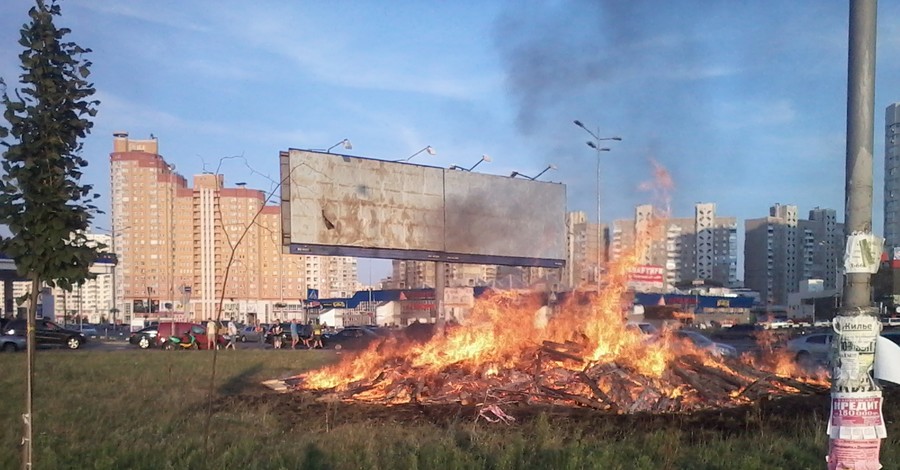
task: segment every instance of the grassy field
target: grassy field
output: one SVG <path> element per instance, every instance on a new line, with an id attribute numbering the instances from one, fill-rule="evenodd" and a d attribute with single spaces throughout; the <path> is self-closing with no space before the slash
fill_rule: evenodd
<path id="1" fill-rule="evenodd" d="M 475 409 L 452 406 L 424 408 L 414 406 L 382 407 L 316 403 L 298 394 L 276 395 L 258 384 L 263 380 L 287 376 L 335 360 L 332 352 L 255 350 L 219 352 L 212 406 L 207 406 L 213 353 L 188 351 L 38 351 L 36 374 L 35 469 L 465 469 L 470 468 L 521 469 L 822 469 L 827 445 L 823 415 L 827 412 L 827 396 L 793 398 L 739 410 L 679 416 L 608 416 L 586 410 L 517 408 L 506 411 L 519 419 L 513 426 L 473 421 Z M 23 409 L 25 355 L 0 354 L 0 386 L 6 402 L 0 411 L 0 468 L 9 469 L 20 467 L 21 413 Z M 889 424 L 889 439 L 884 441 L 881 461 L 887 469 L 900 468 L 900 393 L 887 394 L 885 416 Z M 205 434 L 207 416 L 211 416 L 208 443 Z"/>

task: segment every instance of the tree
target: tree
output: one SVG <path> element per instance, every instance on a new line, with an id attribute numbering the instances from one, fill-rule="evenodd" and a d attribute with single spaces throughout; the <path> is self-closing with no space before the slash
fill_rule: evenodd
<path id="1" fill-rule="evenodd" d="M 89 163 L 79 155 L 83 147 L 80 141 L 89 134 L 99 101 L 89 99 L 94 93 L 93 84 L 88 82 L 90 62 L 81 58 L 90 51 L 64 39 L 71 30 L 56 27 L 53 20 L 61 11 L 55 0 L 38 0 L 29 12 L 30 21 L 22 26 L 19 44 L 25 49 L 19 55 L 22 73 L 19 77 L 19 87 L 11 98 L 4 81 L 0 80 L 6 126 L 0 125 L 0 143 L 3 147 L 2 168 L 5 174 L 0 179 L 0 222 L 8 225 L 11 236 L 0 238 L 0 249 L 15 261 L 19 274 L 30 280 L 27 338 L 28 369 L 23 454 L 23 468 L 31 468 L 32 463 L 34 326 L 38 294 L 43 284 L 70 290 L 90 277 L 89 268 L 103 247 L 86 239 L 85 232 L 98 209 L 92 202 L 100 196 L 92 192 L 92 186 L 79 183 L 83 169 Z"/>

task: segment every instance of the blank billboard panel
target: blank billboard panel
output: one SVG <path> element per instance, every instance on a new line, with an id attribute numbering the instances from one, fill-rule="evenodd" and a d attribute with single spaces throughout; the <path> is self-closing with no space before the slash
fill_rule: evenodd
<path id="1" fill-rule="evenodd" d="M 565 259 L 565 213 L 566 201 L 565 186 L 561 184 L 450 170 L 445 170 L 446 251 L 450 252 L 497 256 Z"/>
<path id="2" fill-rule="evenodd" d="M 563 266 L 565 257 L 565 185 L 509 178 L 420 165 L 292 149 L 281 153 L 283 243 L 291 253 L 306 254 L 531 266 Z"/>
<path id="3" fill-rule="evenodd" d="M 444 233 L 442 169 L 438 168 L 296 150 L 290 150 L 290 157 L 292 172 L 290 179 L 290 239 L 292 243 L 304 243 L 353 247 L 385 247 L 404 250 L 442 250 Z"/>

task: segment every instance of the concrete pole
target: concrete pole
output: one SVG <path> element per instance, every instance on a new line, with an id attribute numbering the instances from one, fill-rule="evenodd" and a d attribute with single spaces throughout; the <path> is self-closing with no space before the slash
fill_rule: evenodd
<path id="1" fill-rule="evenodd" d="M 881 412 L 882 398 L 880 389 L 873 377 L 875 342 L 881 328 L 876 309 L 871 302 L 871 271 L 845 263 L 845 276 L 842 307 L 833 323 L 831 409 L 827 428 L 829 436 L 828 469 L 882 468 L 879 462 L 880 444 L 886 433 Z M 874 94 L 876 38 L 876 0 L 851 0 L 849 12 L 847 139 L 846 143 L 845 222 L 847 255 L 857 254 L 878 266 L 881 253 L 881 246 L 870 248 L 872 233 Z M 849 417 L 846 410 L 857 410 Z"/>

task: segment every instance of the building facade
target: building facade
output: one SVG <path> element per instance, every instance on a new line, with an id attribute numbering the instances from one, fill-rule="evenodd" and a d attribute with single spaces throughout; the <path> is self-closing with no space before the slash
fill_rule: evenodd
<path id="1" fill-rule="evenodd" d="M 744 265 L 744 285 L 760 293 L 760 301 L 767 306 L 784 306 L 788 304 L 789 294 L 799 292 L 801 281 L 821 279 L 826 290 L 833 290 L 842 288 L 842 278 L 838 272 L 840 257 L 843 253 L 843 224 L 837 224 L 835 210 L 816 208 L 810 211 L 808 220 L 800 220 L 797 206 L 776 204 L 770 208 L 769 217 L 745 220 Z"/>
<path id="2" fill-rule="evenodd" d="M 883 226 L 886 252 L 892 256 L 895 248 L 900 247 L 900 103 L 893 103 L 886 108 L 885 125 L 884 189 L 884 208 L 883 212 L 884 222 Z"/>
<path id="3" fill-rule="evenodd" d="M 272 318 L 279 305 L 298 303 L 306 298 L 309 289 L 317 289 L 322 297 L 340 297 L 354 292 L 357 287 L 356 258 L 330 258 L 284 254 L 281 244 L 280 207 L 266 205 L 264 192 L 240 186 L 226 187 L 223 175 L 206 173 L 194 176 L 192 188 L 160 154 L 157 139 L 135 140 L 122 132 L 114 134 L 111 168 L 112 211 L 111 244 L 119 260 L 114 279 L 115 306 L 125 317 L 170 312 L 188 312 L 193 320 L 215 316 L 220 304 L 225 314 L 246 321 Z"/>
<path id="4" fill-rule="evenodd" d="M 693 218 L 672 218 L 664 216 L 651 205 L 636 206 L 634 220 L 617 220 L 613 222 L 610 249 L 611 260 L 618 260 L 624 256 L 637 254 L 636 264 L 662 267 L 666 285 L 673 286 L 698 280 L 713 281 L 727 287 L 737 287 L 737 260 L 738 246 L 736 217 L 717 217 L 714 203 L 695 204 Z M 643 243 L 642 247 L 637 247 L 636 243 Z"/>
<path id="5" fill-rule="evenodd" d="M 498 266 L 492 265 L 445 263 L 438 263 L 427 261 L 401 260 L 392 260 L 392 273 L 388 287 L 395 289 L 408 289 L 431 288 L 436 287 L 436 270 L 442 266 L 445 271 L 445 287 L 480 286 L 492 285 L 497 280 Z"/>
<path id="6" fill-rule="evenodd" d="M 567 235 L 567 244 L 566 265 L 562 282 L 570 288 L 596 288 L 603 271 L 609 259 L 609 246 L 606 226 L 590 223 L 584 211 L 568 212 L 566 219 Z"/>

